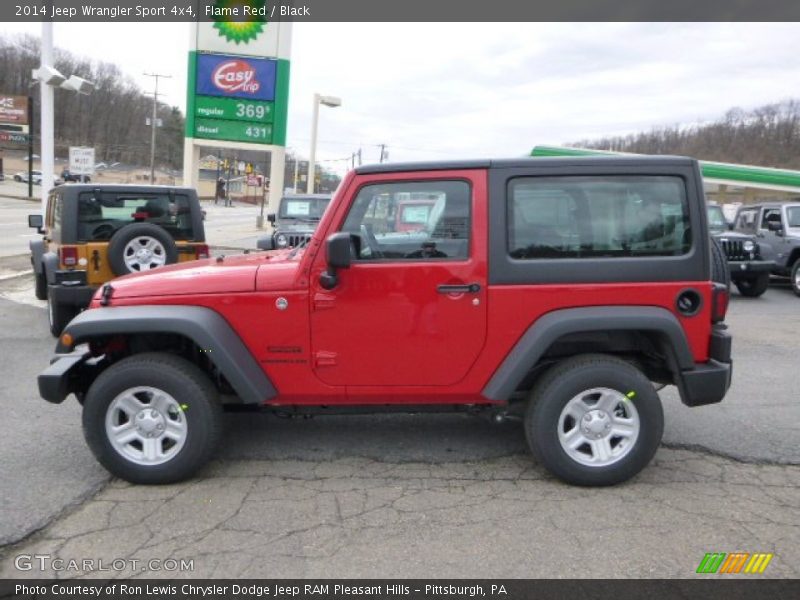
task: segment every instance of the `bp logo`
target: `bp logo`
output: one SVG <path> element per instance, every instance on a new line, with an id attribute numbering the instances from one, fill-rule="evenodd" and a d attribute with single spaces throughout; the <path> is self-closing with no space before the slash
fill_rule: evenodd
<path id="1" fill-rule="evenodd" d="M 234 42 L 238 45 L 246 44 L 255 39 L 263 32 L 266 25 L 266 16 L 265 0 L 216 0 L 214 15 L 223 15 L 230 14 L 230 9 L 238 8 L 236 12 L 241 20 L 234 21 L 226 20 L 232 18 L 225 16 L 214 17 L 215 22 L 214 28 L 218 30 L 218 34 L 229 42 Z"/>

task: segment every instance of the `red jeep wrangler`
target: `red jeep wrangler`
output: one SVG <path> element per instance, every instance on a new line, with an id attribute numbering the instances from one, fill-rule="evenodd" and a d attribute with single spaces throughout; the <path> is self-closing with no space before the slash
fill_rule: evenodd
<path id="1" fill-rule="evenodd" d="M 521 414 L 531 450 L 546 468 L 565 481 L 583 485 L 612 485 L 634 476 L 651 460 L 662 438 L 663 412 L 654 384 L 675 384 L 685 405 L 719 403 L 731 384 L 731 340 L 723 324 L 728 297 L 724 258 L 709 236 L 701 174 L 694 159 L 666 157 L 590 157 L 361 166 L 346 177 L 306 247 L 198 261 L 116 279 L 99 289 L 88 309 L 69 323 L 58 343 L 55 358 L 38 379 L 41 396 L 56 404 L 73 392 L 83 405 L 83 433 L 96 458 L 112 473 L 135 483 L 165 483 L 187 478 L 211 457 L 220 435 L 220 412 L 226 404 L 247 404 L 300 413 L 385 409 L 415 412 L 423 408 Z M 408 195 L 436 198 L 424 230 L 387 231 L 387 219 Z"/>

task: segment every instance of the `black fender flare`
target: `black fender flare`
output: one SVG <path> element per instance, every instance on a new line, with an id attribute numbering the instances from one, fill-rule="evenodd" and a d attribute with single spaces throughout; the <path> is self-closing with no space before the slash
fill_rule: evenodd
<path id="1" fill-rule="evenodd" d="M 48 285 L 55 285 L 55 273 L 59 268 L 59 259 L 57 254 L 53 252 L 47 252 L 42 255 L 41 263 Z"/>
<path id="2" fill-rule="evenodd" d="M 482 395 L 492 401 L 507 401 L 515 391 L 533 365 L 537 363 L 555 341 L 567 334 L 617 330 L 640 331 L 658 333 L 668 341 L 679 371 L 692 370 L 696 365 L 683 329 L 675 316 L 669 311 L 663 308 L 648 306 L 598 306 L 555 310 L 544 315 L 531 325 L 510 351 L 483 389 Z"/>
<path id="3" fill-rule="evenodd" d="M 271 381 L 237 333 L 220 314 L 209 308 L 196 306 L 170 306 L 148 305 L 144 306 L 102 307 L 84 311 L 69 323 L 64 333 L 68 333 L 73 337 L 72 347 L 63 346 L 60 337 L 55 353 L 68 353 L 77 345 L 96 337 L 119 334 L 156 333 L 172 333 L 182 335 L 193 341 L 197 346 L 208 353 L 209 358 L 226 378 L 244 404 L 260 404 L 275 397 L 278 393 Z"/>

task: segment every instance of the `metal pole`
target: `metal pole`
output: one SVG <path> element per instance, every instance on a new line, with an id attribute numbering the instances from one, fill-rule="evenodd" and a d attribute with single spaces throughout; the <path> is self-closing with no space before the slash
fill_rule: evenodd
<path id="1" fill-rule="evenodd" d="M 314 193 L 315 176 L 315 158 L 317 139 L 317 133 L 319 113 L 320 98 L 320 94 L 316 93 L 314 95 L 314 102 L 312 124 L 312 133 L 308 172 L 307 193 L 312 194 Z"/>
<path id="2" fill-rule="evenodd" d="M 35 127 L 35 121 L 33 117 L 33 97 L 29 96 L 27 100 L 28 106 L 29 138 L 28 148 L 29 152 L 28 163 L 28 197 L 33 198 L 33 184 L 32 180 L 34 141 Z"/>
<path id="3" fill-rule="evenodd" d="M 155 182 L 154 170 L 157 117 L 158 93 L 158 84 L 159 78 L 171 78 L 171 76 L 157 73 L 143 73 L 146 76 L 155 78 L 155 88 L 153 94 L 153 106 L 151 126 L 151 146 L 150 169 L 150 182 L 152 186 Z"/>
<path id="4" fill-rule="evenodd" d="M 54 91 L 52 87 L 44 82 L 40 82 L 41 105 L 40 148 L 41 157 L 40 161 L 42 174 L 41 187 L 41 206 L 43 218 L 46 214 L 46 209 L 49 192 L 53 185 L 54 179 Z M 42 24 L 41 45 L 41 66 L 53 66 L 53 23 L 45 20 Z"/>
<path id="5" fill-rule="evenodd" d="M 296 195 L 297 191 L 297 188 L 299 172 L 299 160 L 296 155 L 294 158 L 294 170 L 293 187 L 293 191 Z"/>

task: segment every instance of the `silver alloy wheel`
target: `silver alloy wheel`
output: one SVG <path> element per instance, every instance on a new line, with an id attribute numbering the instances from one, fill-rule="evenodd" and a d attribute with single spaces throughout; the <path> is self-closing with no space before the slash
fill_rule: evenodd
<path id="1" fill-rule="evenodd" d="M 172 459 L 179 453 L 186 441 L 188 430 L 185 416 L 181 407 L 171 395 L 157 388 L 146 386 L 138 386 L 124 391 L 114 398 L 107 409 L 105 423 L 106 434 L 111 445 L 118 453 L 128 460 L 136 464 L 147 466 L 159 465 Z"/>
<path id="2" fill-rule="evenodd" d="M 48 313 L 49 324 L 51 328 L 53 327 L 55 320 L 53 301 L 52 298 L 48 297 L 47 305 Z"/>
<path id="3" fill-rule="evenodd" d="M 800 268 L 799 268 L 795 270 L 794 285 L 795 289 L 800 290 Z"/>
<path id="4" fill-rule="evenodd" d="M 593 467 L 604 467 L 614 464 L 626 456 L 635 446 L 640 430 L 640 422 L 638 412 L 633 403 L 621 392 L 608 388 L 592 388 L 577 394 L 566 404 L 561 413 L 558 424 L 558 437 L 563 450 L 573 460 L 582 465 Z"/>
<path id="5" fill-rule="evenodd" d="M 144 271 L 163 266 L 166 262 L 166 251 L 164 245 L 155 238 L 148 236 L 137 236 L 127 243 L 123 250 L 123 259 L 128 270 L 132 272 L 137 272 Z"/>

